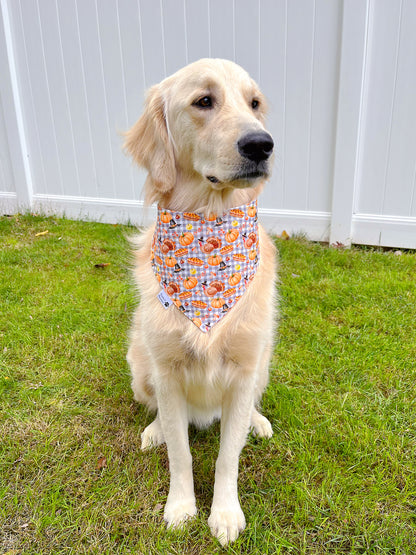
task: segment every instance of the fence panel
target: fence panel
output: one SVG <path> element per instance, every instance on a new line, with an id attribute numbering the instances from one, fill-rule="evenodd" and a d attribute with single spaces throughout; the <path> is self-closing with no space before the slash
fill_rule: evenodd
<path id="1" fill-rule="evenodd" d="M 372 0 L 370 7 L 367 65 L 364 83 L 363 114 L 360 137 L 359 182 L 355 197 L 353 225 L 353 237 L 355 241 L 386 245 L 399 245 L 411 248 L 416 248 L 416 37 L 414 31 L 416 23 L 416 3 L 408 0 L 393 2 L 386 0 Z"/>
<path id="2" fill-rule="evenodd" d="M 7 4 L 1 0 L 0 21 L 0 150 L 0 208 L 2 213 L 12 214 L 16 212 L 20 206 L 27 208 L 31 206 L 32 200 L 32 174 L 28 163 L 29 151 L 24 130 L 25 123 L 22 110 L 18 84 L 19 76 L 14 55 L 14 41 L 11 31 L 10 16 Z"/>
<path id="3" fill-rule="evenodd" d="M 122 133 L 140 116 L 145 89 L 191 61 L 206 56 L 230 58 L 244 66 L 261 85 L 270 103 L 269 127 L 277 144 L 274 174 L 260 201 L 262 220 L 270 231 L 305 232 L 312 239 L 416 247 L 416 40 L 413 31 L 416 25 L 416 6 L 412 0 L 333 0 L 159 0 L 105 0 L 1 0 L 0 67 L 2 71 L 0 117 L 0 206 L 6 212 L 6 198 L 20 205 L 77 217 L 143 223 L 145 219 L 140 193 L 145 176 L 121 153 Z"/>
<path id="4" fill-rule="evenodd" d="M 7 136 L 2 103 L 0 102 L 0 190 L 3 194 L 4 201 L 7 195 L 10 200 L 15 197 L 16 193 L 10 157 L 9 146 Z"/>

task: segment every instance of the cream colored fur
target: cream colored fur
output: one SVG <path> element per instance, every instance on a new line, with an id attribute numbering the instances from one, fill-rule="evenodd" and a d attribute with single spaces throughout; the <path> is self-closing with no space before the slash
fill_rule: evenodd
<path id="1" fill-rule="evenodd" d="M 157 412 L 156 419 L 142 432 L 142 449 L 167 443 L 170 468 L 170 488 L 164 513 L 168 526 L 178 526 L 196 513 L 191 456 L 188 441 L 188 423 L 207 426 L 215 418 L 221 418 L 221 443 L 216 466 L 214 496 L 208 522 L 212 532 L 223 545 L 236 539 L 245 526 L 245 518 L 240 506 L 237 493 L 238 461 L 250 427 L 261 437 L 271 437 L 271 423 L 256 409 L 268 380 L 268 367 L 274 336 L 276 262 L 274 245 L 260 226 L 260 262 L 254 279 L 234 308 L 207 333 L 203 333 L 173 305 L 166 311 L 157 298 L 160 288 L 152 270 L 150 256 L 153 226 L 136 239 L 134 276 L 140 292 L 140 304 L 134 315 L 127 358 L 132 371 L 132 386 L 135 399 Z M 143 115 L 126 135 L 125 147 L 135 161 L 149 171 L 145 187 L 147 201 L 174 210 L 222 214 L 227 209 L 253 200 L 260 193 L 264 179 L 234 179 L 242 160 L 235 145 L 242 134 L 264 129 L 265 101 L 257 86 L 242 68 L 229 61 L 205 59 L 191 64 L 150 89 Z M 195 101 L 206 96 L 216 100 L 210 110 L 196 108 Z M 216 176 L 218 183 L 211 183 L 206 176 Z M 253 110 L 252 99 L 259 100 L 259 107 Z"/>

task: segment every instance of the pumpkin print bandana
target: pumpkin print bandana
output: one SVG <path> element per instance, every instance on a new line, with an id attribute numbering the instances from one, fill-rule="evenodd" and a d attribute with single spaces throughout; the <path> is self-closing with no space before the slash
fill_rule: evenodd
<path id="1" fill-rule="evenodd" d="M 231 209 L 219 217 L 204 218 L 203 214 L 165 210 L 159 207 L 156 228 L 153 238 L 151 258 L 154 272 L 163 289 L 158 297 L 166 309 L 173 304 L 203 332 L 208 332 L 239 300 L 255 275 L 259 260 L 257 201 Z"/>

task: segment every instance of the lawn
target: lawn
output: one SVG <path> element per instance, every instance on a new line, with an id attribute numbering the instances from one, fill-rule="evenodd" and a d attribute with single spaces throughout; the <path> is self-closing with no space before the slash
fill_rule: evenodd
<path id="1" fill-rule="evenodd" d="M 221 553 L 266 554 L 287 553 L 410 554 L 416 552 L 416 254 L 358 248 L 343 250 L 310 243 L 301 238 L 276 241 L 280 252 L 280 329 L 262 410 L 275 428 L 272 440 L 249 438 L 240 460 L 240 495 L 248 529 L 225 551 L 210 535 L 207 523 L 213 488 L 214 466 L 219 444 L 219 425 L 202 432 L 190 429 L 199 515 L 180 531 L 165 531 L 162 508 L 168 491 L 168 464 L 165 447 L 141 453 L 140 434 L 152 416 L 133 401 L 125 356 L 129 323 L 136 301 L 129 274 L 129 248 L 125 237 L 135 232 L 132 228 L 27 215 L 0 218 L 0 554 L 201 554 Z"/>

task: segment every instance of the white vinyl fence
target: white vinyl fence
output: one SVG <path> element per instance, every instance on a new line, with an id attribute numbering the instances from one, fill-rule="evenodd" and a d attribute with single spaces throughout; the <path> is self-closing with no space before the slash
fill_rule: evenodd
<path id="1" fill-rule="evenodd" d="M 305 232 L 312 240 L 416 248 L 416 0 L 0 0 L 0 213 L 11 213 L 25 209 L 107 221 L 143 223 L 145 216 L 140 195 L 144 176 L 121 152 L 121 132 L 133 124 L 140 115 L 145 89 L 191 61 L 208 56 L 232 59 L 247 69 L 260 85 L 271 103 L 269 127 L 278 148 L 273 176 L 260 200 L 261 219 L 270 232 Z"/>

